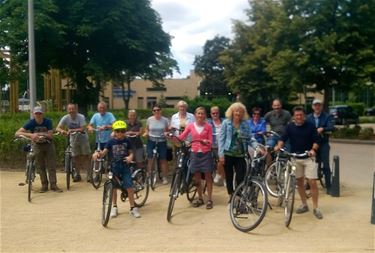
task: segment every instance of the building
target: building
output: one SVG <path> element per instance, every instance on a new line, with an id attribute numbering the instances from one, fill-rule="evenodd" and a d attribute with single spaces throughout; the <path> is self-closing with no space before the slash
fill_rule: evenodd
<path id="1" fill-rule="evenodd" d="M 154 104 L 162 102 L 166 104 L 169 107 L 174 107 L 176 103 L 184 97 L 192 99 L 199 95 L 199 86 L 202 79 L 193 72 L 195 71 L 191 71 L 189 76 L 185 78 L 173 79 L 166 79 L 163 81 L 164 87 L 154 87 L 151 81 L 138 79 L 131 82 L 130 89 L 130 93 L 129 108 L 134 109 L 140 109 L 151 108 Z M 103 91 L 104 100 L 109 104 L 109 108 L 114 109 L 121 109 L 125 107 L 122 95 L 123 91 L 121 86 L 115 86 L 111 83 L 107 83 Z M 127 94 L 128 90 L 125 90 L 125 94 Z M 127 87 L 126 83 L 124 87 Z"/>

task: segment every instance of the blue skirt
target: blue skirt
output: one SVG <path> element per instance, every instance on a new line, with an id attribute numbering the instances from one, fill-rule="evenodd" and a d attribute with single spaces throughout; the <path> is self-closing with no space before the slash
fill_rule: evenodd
<path id="1" fill-rule="evenodd" d="M 212 172 L 214 167 L 213 164 L 213 157 L 211 152 L 202 153 L 200 152 L 191 152 L 190 155 L 190 171 L 192 174 L 196 172 L 201 172 L 203 173 L 208 172 Z"/>

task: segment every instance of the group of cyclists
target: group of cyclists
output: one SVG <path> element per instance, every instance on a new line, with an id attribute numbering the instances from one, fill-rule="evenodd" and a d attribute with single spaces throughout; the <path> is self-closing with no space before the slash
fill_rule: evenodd
<path id="1" fill-rule="evenodd" d="M 225 186 L 230 200 L 235 185 L 239 185 L 244 179 L 246 171 L 245 153 L 257 148 L 258 143 L 264 144 L 270 150 L 277 151 L 284 147 L 295 153 L 309 152 L 309 158 L 298 161 L 296 173 L 298 189 L 302 202 L 296 213 L 309 212 L 303 184 L 306 176 L 311 189 L 314 215 L 319 219 L 324 218 L 318 206 L 318 191 L 316 181 L 318 174 L 315 158 L 317 155 L 322 163 L 328 193 L 330 189 L 329 141 L 328 132 L 333 130 L 332 118 L 323 111 L 323 102 L 316 98 L 312 104 L 313 112 L 306 116 L 304 108 L 296 106 L 291 114 L 282 108 L 282 102 L 276 98 L 272 103 L 272 110 L 261 117 L 261 109 L 257 107 L 251 109 L 251 119 L 244 104 L 238 102 L 232 103 L 221 118 L 218 106 L 210 107 L 210 117 L 207 117 L 205 108 L 199 107 L 195 109 L 194 114 L 187 112 L 188 106 L 185 101 L 178 101 L 177 106 L 178 112 L 173 115 L 170 120 L 162 115 L 162 107 L 156 104 L 152 108 L 152 115 L 147 119 L 145 128 L 137 118 L 136 110 L 128 110 L 128 120 L 116 120 L 113 114 L 107 111 L 107 103 L 99 102 L 97 106 L 98 112 L 94 114 L 87 125 L 84 115 L 79 113 L 75 104 L 67 104 L 67 115 L 63 116 L 55 130 L 66 136 L 72 132 L 80 132 L 79 137 L 75 138 L 73 145 L 73 154 L 76 173 L 73 180 L 77 182 L 82 180 L 81 172 L 87 169 L 87 180 L 90 181 L 90 159 L 95 160 L 108 154 L 112 163 L 111 170 L 122 179 L 122 187 L 128 191 L 131 215 L 137 218 L 141 216 L 134 202 L 131 175 L 128 164 L 133 161 L 139 169 L 145 167 L 149 173 L 154 149 L 157 145 L 163 185 L 168 185 L 167 140 L 176 138 L 180 140 L 188 140 L 191 144 L 190 167 L 197 186 L 198 198 L 191 204 L 195 207 L 205 205 L 206 209 L 213 209 L 213 183 Z M 52 121 L 44 117 L 44 113 L 41 107 L 35 107 L 33 111 L 34 118 L 30 120 L 16 132 L 16 136 L 24 135 L 33 141 L 37 171 L 40 176 L 42 186 L 40 192 L 52 191 L 63 192 L 56 184 L 56 156 L 53 141 Z M 102 151 L 91 153 L 88 136 L 86 130 L 90 133 L 95 133 L 101 137 L 96 140 Z M 118 213 L 116 191 L 114 190 L 113 206 L 110 217 L 116 217 Z M 207 200 L 205 200 L 200 182 L 203 176 L 206 182 Z M 149 163 L 145 164 L 144 148 L 141 136 L 147 137 L 146 153 Z M 267 127 L 276 134 L 267 136 Z M 173 138 L 168 133 L 174 132 Z M 46 137 L 40 140 L 40 136 Z M 249 147 L 246 151 L 243 147 Z"/>

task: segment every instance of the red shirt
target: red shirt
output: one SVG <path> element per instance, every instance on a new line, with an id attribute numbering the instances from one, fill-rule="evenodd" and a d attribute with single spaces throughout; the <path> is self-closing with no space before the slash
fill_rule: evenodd
<path id="1" fill-rule="evenodd" d="M 191 122 L 193 123 L 188 124 L 183 133 L 178 136 L 179 139 L 184 140 L 185 140 L 188 135 L 191 134 L 193 143 L 192 144 L 192 152 L 201 152 L 205 153 L 207 152 L 211 152 L 213 138 L 212 135 L 212 126 L 206 122 L 204 123 L 202 132 L 198 133 L 195 126 L 196 122 Z M 203 140 L 209 141 L 207 142 L 209 143 L 204 144 L 198 141 Z"/>

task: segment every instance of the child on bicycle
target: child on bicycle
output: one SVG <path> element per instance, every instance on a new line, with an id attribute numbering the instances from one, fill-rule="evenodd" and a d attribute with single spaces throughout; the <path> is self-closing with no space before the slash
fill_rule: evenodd
<path id="1" fill-rule="evenodd" d="M 140 218 L 141 216 L 137 207 L 135 207 L 134 198 L 134 192 L 132 183 L 131 172 L 129 168 L 128 163 L 132 162 L 133 158 L 133 154 L 131 144 L 125 134 L 127 126 L 124 121 L 119 120 L 113 123 L 112 128 L 114 132 L 114 138 L 110 139 L 107 143 L 103 151 L 94 154 L 95 158 L 102 157 L 108 153 L 111 161 L 111 170 L 115 176 L 121 178 L 121 187 L 127 190 L 130 206 L 130 214 L 136 218 Z M 117 189 L 113 189 L 113 200 L 112 198 L 113 207 L 111 210 L 111 218 L 118 216 L 117 199 Z"/>

